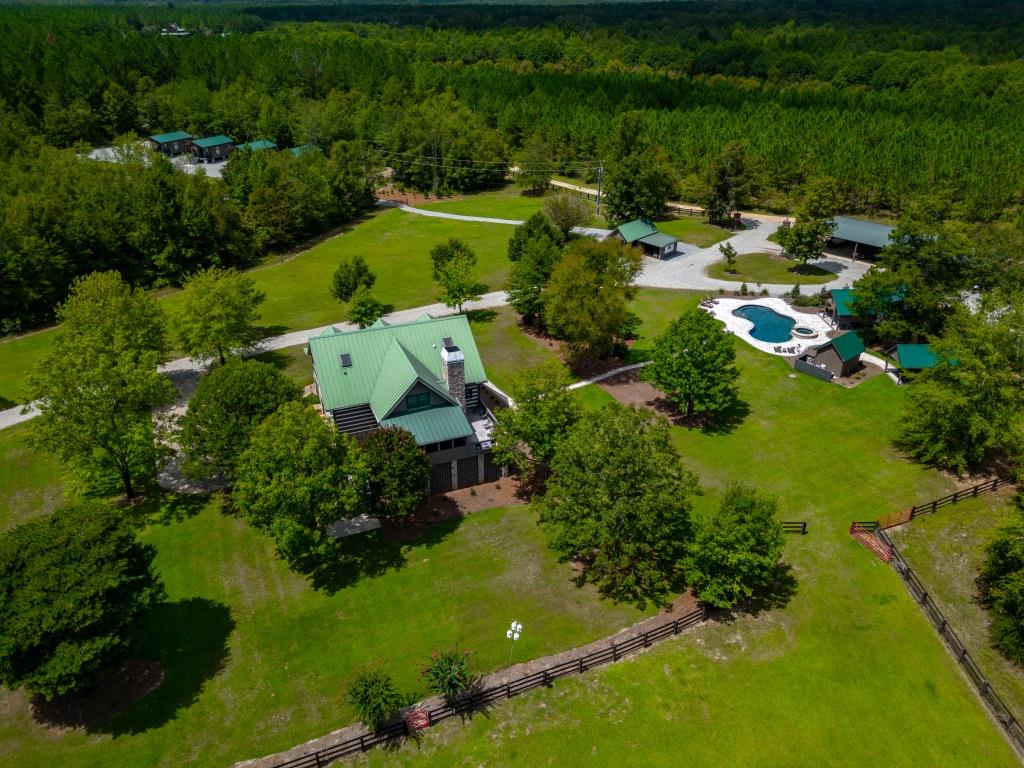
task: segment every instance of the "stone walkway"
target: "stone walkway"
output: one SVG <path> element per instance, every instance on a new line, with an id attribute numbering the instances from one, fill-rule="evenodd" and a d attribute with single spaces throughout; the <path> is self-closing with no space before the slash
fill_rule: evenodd
<path id="1" fill-rule="evenodd" d="M 677 600 L 670 608 L 611 635 L 588 644 L 556 654 L 535 659 L 483 676 L 479 682 L 483 689 L 504 685 L 508 680 L 516 680 L 592 654 L 641 635 L 689 613 L 696 607 L 692 600 L 684 597 Z M 356 723 L 334 731 L 327 735 L 304 743 L 286 751 L 236 763 L 234 768 L 271 768 L 280 764 L 369 733 L 363 725 Z M 430 697 L 403 711 L 421 708 L 429 709 L 442 706 L 444 702 L 438 697 Z M 630 658 L 643 651 L 636 651 L 625 658 Z M 652 647 L 665 641 L 652 642 Z M 690 630 L 682 630 L 680 634 L 684 634 Z M 669 635 L 667 640 L 678 635 Z M 531 631 L 528 626 L 523 631 Z"/>

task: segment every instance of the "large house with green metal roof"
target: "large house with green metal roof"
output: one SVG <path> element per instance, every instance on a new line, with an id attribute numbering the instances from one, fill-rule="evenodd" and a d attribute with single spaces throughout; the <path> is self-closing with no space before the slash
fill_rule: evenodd
<path id="1" fill-rule="evenodd" d="M 654 224 L 649 219 L 639 219 L 620 225 L 612 234 L 625 244 L 641 247 L 645 255 L 660 259 L 671 257 L 677 251 L 679 239 L 660 232 Z"/>
<path id="2" fill-rule="evenodd" d="M 502 474 L 490 455 L 493 416 L 479 398 L 487 378 L 467 318 L 463 315 L 435 318 L 426 313 L 413 322 L 393 325 L 381 320 L 365 329 L 344 332 L 332 327 L 309 340 L 316 389 L 324 411 L 341 431 L 359 437 L 382 427 L 397 426 L 411 432 L 432 461 L 430 492 L 436 493 L 495 480 Z"/>
<path id="3" fill-rule="evenodd" d="M 219 162 L 227 159 L 234 146 L 233 140 L 225 135 L 220 134 L 192 140 L 195 160 L 209 163 Z"/>
<path id="4" fill-rule="evenodd" d="M 148 140 L 153 149 L 171 157 L 190 151 L 192 148 L 192 142 L 193 136 L 188 132 L 179 130 L 150 136 Z"/>

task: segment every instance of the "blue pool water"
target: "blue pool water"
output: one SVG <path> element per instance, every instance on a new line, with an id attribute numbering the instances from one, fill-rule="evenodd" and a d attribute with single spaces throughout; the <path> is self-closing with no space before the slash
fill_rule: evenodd
<path id="1" fill-rule="evenodd" d="M 791 340 L 791 330 L 795 324 L 795 320 L 780 314 L 769 308 L 753 305 L 745 305 L 734 310 L 731 314 L 748 320 L 753 323 L 753 327 L 749 332 L 752 337 L 763 342 L 772 343 L 781 343 Z"/>

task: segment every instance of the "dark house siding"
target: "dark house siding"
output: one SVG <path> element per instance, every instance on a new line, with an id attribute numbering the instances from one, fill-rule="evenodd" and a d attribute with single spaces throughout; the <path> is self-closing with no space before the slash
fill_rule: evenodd
<path id="1" fill-rule="evenodd" d="M 337 427 L 340 431 L 355 435 L 365 434 L 377 428 L 378 423 L 368 403 L 332 411 L 331 414 Z"/>
<path id="2" fill-rule="evenodd" d="M 467 384 L 465 388 L 466 406 L 467 410 L 472 410 L 479 405 L 479 384 Z"/>

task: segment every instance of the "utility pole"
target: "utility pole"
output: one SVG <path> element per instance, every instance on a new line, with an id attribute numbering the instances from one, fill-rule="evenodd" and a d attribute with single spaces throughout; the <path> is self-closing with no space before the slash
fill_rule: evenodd
<path id="1" fill-rule="evenodd" d="M 599 217 L 601 214 L 602 191 L 603 173 L 603 161 L 599 160 L 597 180 L 598 183 L 597 196 L 596 212 Z"/>
<path id="2" fill-rule="evenodd" d="M 435 139 L 432 145 L 432 155 L 433 159 L 432 166 L 433 173 L 432 186 L 432 197 L 437 197 L 438 191 L 438 175 L 439 171 L 438 162 L 438 151 L 437 140 Z"/>

